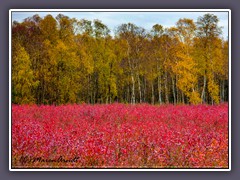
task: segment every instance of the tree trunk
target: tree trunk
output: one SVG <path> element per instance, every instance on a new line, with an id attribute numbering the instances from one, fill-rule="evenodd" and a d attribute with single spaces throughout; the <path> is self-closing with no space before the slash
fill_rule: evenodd
<path id="1" fill-rule="evenodd" d="M 139 75 L 138 76 L 138 82 L 139 96 L 139 102 L 142 103 L 142 98 L 141 87 Z"/>
<path id="2" fill-rule="evenodd" d="M 161 78 L 162 77 L 158 76 L 158 90 L 159 100 L 159 104 L 162 104 L 161 91 Z"/>
<path id="3" fill-rule="evenodd" d="M 154 104 L 154 84 L 152 80 L 152 104 Z"/>
<path id="4" fill-rule="evenodd" d="M 90 93 L 89 87 L 90 83 L 90 75 L 88 76 L 88 80 L 87 93 L 87 101 L 89 104 L 90 99 L 89 101 Z"/>
<path id="5" fill-rule="evenodd" d="M 167 77 L 167 72 L 165 72 L 165 103 L 169 104 L 167 103 L 169 103 L 168 92 L 167 83 L 168 75 Z"/>
<path id="6" fill-rule="evenodd" d="M 176 104 L 176 98 L 175 91 L 175 87 L 174 78 L 172 76 L 172 88 L 173 92 L 174 104 Z"/>
<path id="7" fill-rule="evenodd" d="M 202 93 L 201 95 L 202 103 L 205 103 L 205 96 L 206 82 L 206 75 L 204 75 L 204 83 Z"/>
<path id="8" fill-rule="evenodd" d="M 134 104 L 135 104 L 135 81 L 133 75 L 134 74 L 131 74 L 132 84 L 132 90 L 131 103 Z"/>
<path id="9" fill-rule="evenodd" d="M 178 91 L 178 87 L 176 86 L 176 103 L 179 103 L 179 96 Z M 176 83 L 177 85 L 177 75 L 176 77 Z"/>
<path id="10" fill-rule="evenodd" d="M 225 92 L 224 94 L 225 86 L 224 88 L 225 84 L 225 80 L 223 80 L 222 89 L 222 98 L 224 103 L 225 99 Z"/>
<path id="11" fill-rule="evenodd" d="M 44 104 L 45 94 L 45 81 L 43 79 L 42 92 L 42 104 Z"/>
<path id="12" fill-rule="evenodd" d="M 96 102 L 96 92 L 94 90 L 93 95 L 93 104 L 97 103 Z"/>
<path id="13" fill-rule="evenodd" d="M 127 92 L 128 90 L 127 97 L 127 102 L 130 103 L 131 103 L 131 99 L 130 96 L 131 98 L 130 91 L 130 83 L 128 86 Z"/>
<path id="14" fill-rule="evenodd" d="M 144 78 L 144 94 L 143 101 L 146 102 L 146 78 Z"/>
<path id="15" fill-rule="evenodd" d="M 106 104 L 108 104 L 108 95 L 106 95 Z"/>
<path id="16" fill-rule="evenodd" d="M 184 95 L 183 91 L 182 94 L 182 103 L 185 104 Z"/>

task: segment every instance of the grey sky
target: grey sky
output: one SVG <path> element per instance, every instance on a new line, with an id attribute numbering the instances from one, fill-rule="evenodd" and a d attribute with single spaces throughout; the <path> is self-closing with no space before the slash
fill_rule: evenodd
<path id="1" fill-rule="evenodd" d="M 15 21 L 22 22 L 26 18 L 32 16 L 36 14 L 40 15 L 42 17 L 47 16 L 45 15 L 50 14 L 54 17 L 61 13 L 71 18 L 82 19 L 92 20 L 97 19 L 101 20 L 103 23 L 109 27 L 112 33 L 113 33 L 114 28 L 121 24 L 130 22 L 142 27 L 148 30 L 150 30 L 154 24 L 160 24 L 166 27 L 170 27 L 175 26 L 176 22 L 181 18 L 188 18 L 193 19 L 195 23 L 198 17 L 203 15 L 209 13 L 216 15 L 219 19 L 219 26 L 223 26 L 223 36 L 225 40 L 228 36 L 228 12 L 207 12 L 209 11 L 201 12 L 64 12 L 60 11 L 56 12 L 38 12 L 34 11 L 32 12 L 12 12 L 12 21 L 17 20 Z"/>

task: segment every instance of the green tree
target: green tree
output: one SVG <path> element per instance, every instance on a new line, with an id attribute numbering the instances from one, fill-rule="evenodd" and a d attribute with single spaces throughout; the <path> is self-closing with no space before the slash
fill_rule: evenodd
<path id="1" fill-rule="evenodd" d="M 20 44 L 16 44 L 13 49 L 12 60 L 13 64 L 12 69 L 12 87 L 13 103 L 21 104 L 34 103 L 35 103 L 35 99 L 32 90 L 38 85 L 38 81 L 35 81 L 31 67 L 31 62 L 28 54 L 25 50 Z"/>
<path id="2" fill-rule="evenodd" d="M 201 95 L 202 102 L 206 102 L 206 91 L 208 91 L 212 102 L 212 104 L 214 100 L 217 103 L 219 103 L 219 91 L 218 93 L 219 88 L 217 83 L 215 81 L 215 69 L 216 71 L 220 70 L 217 68 L 213 68 L 216 61 L 216 57 L 215 58 L 214 54 L 216 55 L 216 51 L 218 51 L 218 45 L 216 45 L 215 40 L 220 36 L 222 32 L 220 27 L 218 25 L 219 20 L 218 17 L 212 14 L 205 14 L 205 15 L 198 18 L 197 23 L 197 36 L 199 40 L 195 46 L 196 47 L 196 51 L 202 52 L 201 54 L 202 58 L 198 60 L 199 69 L 203 78 L 203 85 Z M 207 86 L 209 88 L 206 90 Z"/>
<path id="3" fill-rule="evenodd" d="M 179 60 L 176 63 L 176 67 L 175 72 L 179 76 L 177 84 L 180 90 L 182 90 L 185 95 L 189 98 L 189 102 L 193 104 L 197 104 L 201 102 L 200 95 L 197 90 L 198 76 L 198 70 L 196 66 L 196 63 L 192 57 L 193 43 L 193 39 L 195 35 L 196 26 L 193 21 L 193 20 L 184 18 L 186 19 L 181 19 L 176 23 L 177 27 L 177 35 L 179 39 L 180 42 L 178 46 L 179 50 L 176 56 Z"/>

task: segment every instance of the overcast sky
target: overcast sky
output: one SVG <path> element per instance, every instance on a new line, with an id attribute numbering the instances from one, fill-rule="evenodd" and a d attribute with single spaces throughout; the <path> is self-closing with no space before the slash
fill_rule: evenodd
<path id="1" fill-rule="evenodd" d="M 165 27 L 170 27 L 175 26 L 176 22 L 181 18 L 188 18 L 193 19 L 195 23 L 198 17 L 202 16 L 207 13 L 215 14 L 219 19 L 219 26 L 223 26 L 223 36 L 225 40 L 228 36 L 228 12 L 171 12 L 63 12 L 57 11 L 59 12 L 12 12 L 12 21 L 17 20 L 15 21 L 22 22 L 26 18 L 32 16 L 36 14 L 40 15 L 42 17 L 47 16 L 45 15 L 50 14 L 54 17 L 61 13 L 71 18 L 82 19 L 92 20 L 97 19 L 102 21 L 111 31 L 113 35 L 114 28 L 121 24 L 130 22 L 142 27 L 148 30 L 150 30 L 154 24 L 160 24 Z"/>

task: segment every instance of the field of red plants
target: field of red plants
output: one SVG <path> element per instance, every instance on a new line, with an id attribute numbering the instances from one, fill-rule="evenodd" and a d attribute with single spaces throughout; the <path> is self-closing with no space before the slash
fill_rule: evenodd
<path id="1" fill-rule="evenodd" d="M 43 105 L 39 106 L 35 105 L 12 105 L 12 167 L 15 168 L 228 168 L 228 104 L 212 105 L 163 105 L 161 106 L 144 104 L 132 105 L 120 104 L 98 105 L 91 105 L 83 104 L 81 105 L 67 105 L 55 106 Z"/>

